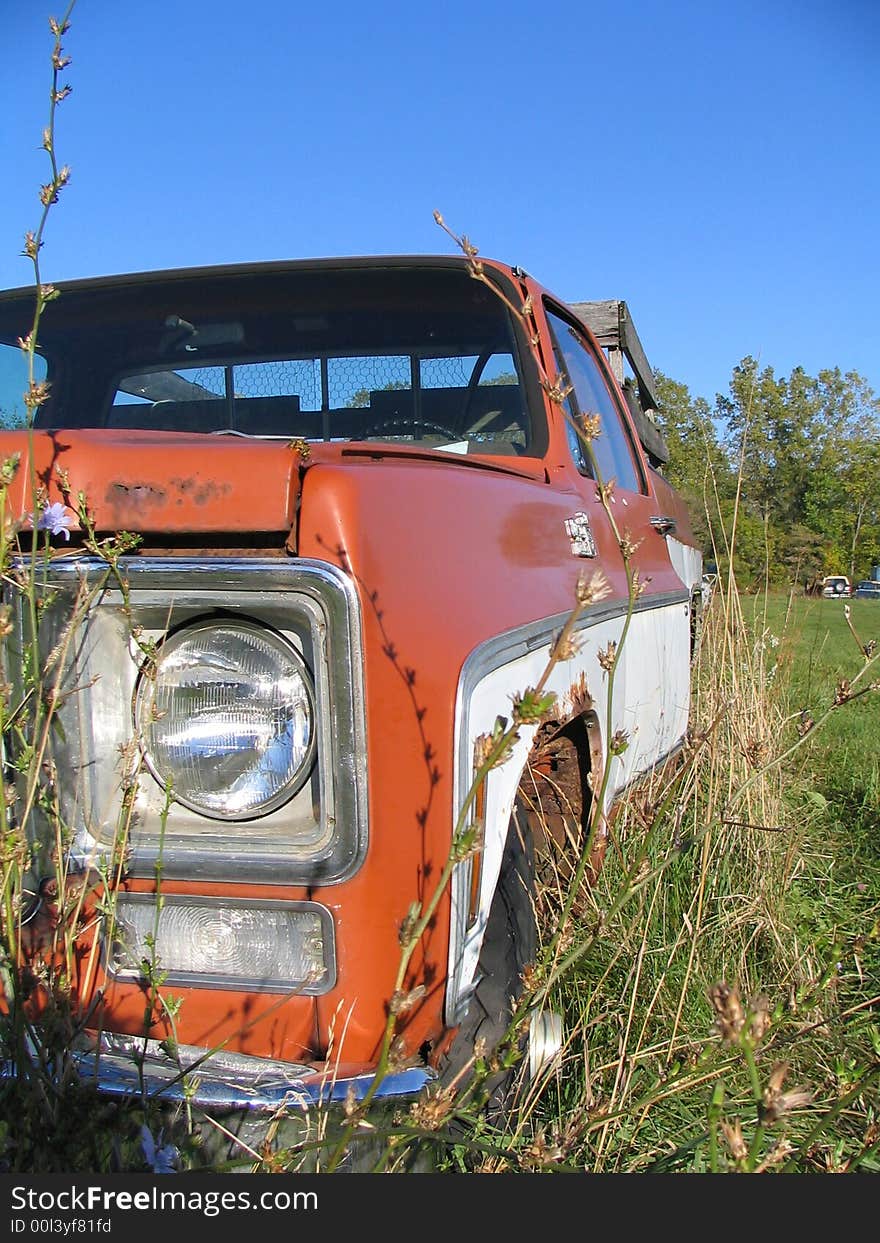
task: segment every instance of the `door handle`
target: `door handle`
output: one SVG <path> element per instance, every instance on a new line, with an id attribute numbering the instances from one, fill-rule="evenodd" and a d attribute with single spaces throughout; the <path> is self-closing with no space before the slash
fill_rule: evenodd
<path id="1" fill-rule="evenodd" d="M 652 516 L 650 519 L 651 526 L 660 534 L 665 536 L 676 531 L 677 521 L 674 517 L 668 516 Z"/>

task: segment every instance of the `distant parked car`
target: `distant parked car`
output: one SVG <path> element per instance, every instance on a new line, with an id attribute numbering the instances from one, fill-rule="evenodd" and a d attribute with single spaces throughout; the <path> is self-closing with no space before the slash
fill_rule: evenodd
<path id="1" fill-rule="evenodd" d="M 828 598 L 850 598 L 852 591 L 850 580 L 845 576 L 836 575 L 834 576 L 826 576 L 822 582 L 822 596 Z"/>
<path id="2" fill-rule="evenodd" d="M 872 580 L 864 580 L 858 584 L 853 594 L 855 598 L 859 598 L 880 600 L 880 581 Z"/>

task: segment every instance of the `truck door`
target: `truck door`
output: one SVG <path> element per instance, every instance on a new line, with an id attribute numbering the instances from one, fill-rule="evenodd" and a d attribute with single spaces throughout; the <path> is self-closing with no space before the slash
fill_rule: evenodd
<path id="1" fill-rule="evenodd" d="M 690 594 L 672 565 L 666 536 L 674 533 L 674 517 L 660 510 L 625 403 L 602 353 L 563 308 L 544 304 L 554 347 L 556 367 L 569 390 L 564 403 L 570 452 L 577 469 L 584 511 L 596 532 L 611 530 L 616 542 L 626 542 L 629 565 L 636 577 L 631 612 L 614 681 L 614 729 L 625 729 L 630 740 L 612 784 L 620 786 L 665 755 L 686 726 L 689 697 L 690 667 Z M 615 565 L 609 573 L 618 600 L 622 632 L 629 602 L 626 581 Z M 589 448 L 574 429 L 587 425 Z M 600 489 L 606 490 L 607 505 L 602 503 Z"/>

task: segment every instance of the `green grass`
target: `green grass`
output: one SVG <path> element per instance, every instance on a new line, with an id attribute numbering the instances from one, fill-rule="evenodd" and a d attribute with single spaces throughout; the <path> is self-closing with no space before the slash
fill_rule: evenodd
<path id="1" fill-rule="evenodd" d="M 744 609 L 757 634 L 763 630 L 780 641 L 777 657 L 785 707 L 788 714 L 807 709 L 816 720 L 833 703 L 835 691 L 843 679 L 851 680 L 866 661 L 860 648 L 874 643 L 880 649 L 880 603 L 867 600 L 838 601 L 773 594 L 750 598 Z M 876 776 L 880 746 L 880 699 L 874 694 L 863 696 L 833 712 L 813 741 L 812 764 L 816 770 L 847 772 L 866 785 L 873 771 Z M 871 676 L 877 682 L 880 670 L 875 666 Z"/>

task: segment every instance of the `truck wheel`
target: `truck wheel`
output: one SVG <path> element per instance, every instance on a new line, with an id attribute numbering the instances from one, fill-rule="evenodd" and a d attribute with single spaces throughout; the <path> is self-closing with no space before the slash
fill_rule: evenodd
<path id="1" fill-rule="evenodd" d="M 441 1067 L 441 1084 L 448 1085 L 455 1080 L 461 1089 L 470 1077 L 470 1070 L 463 1070 L 473 1058 L 476 1042 L 485 1041 L 485 1055 L 489 1059 L 508 1029 L 516 1001 L 522 992 L 522 971 L 536 958 L 537 932 L 534 907 L 534 848 L 524 812 L 517 803 L 511 817 L 498 883 L 490 910 L 477 969 L 477 984 L 466 1015 Z M 511 1097 L 520 1063 L 510 1069 L 497 1072 L 486 1084 L 489 1091 L 487 1112 L 490 1117 L 502 1114 Z M 523 1051 L 527 1042 L 524 1036 L 519 1045 Z"/>

